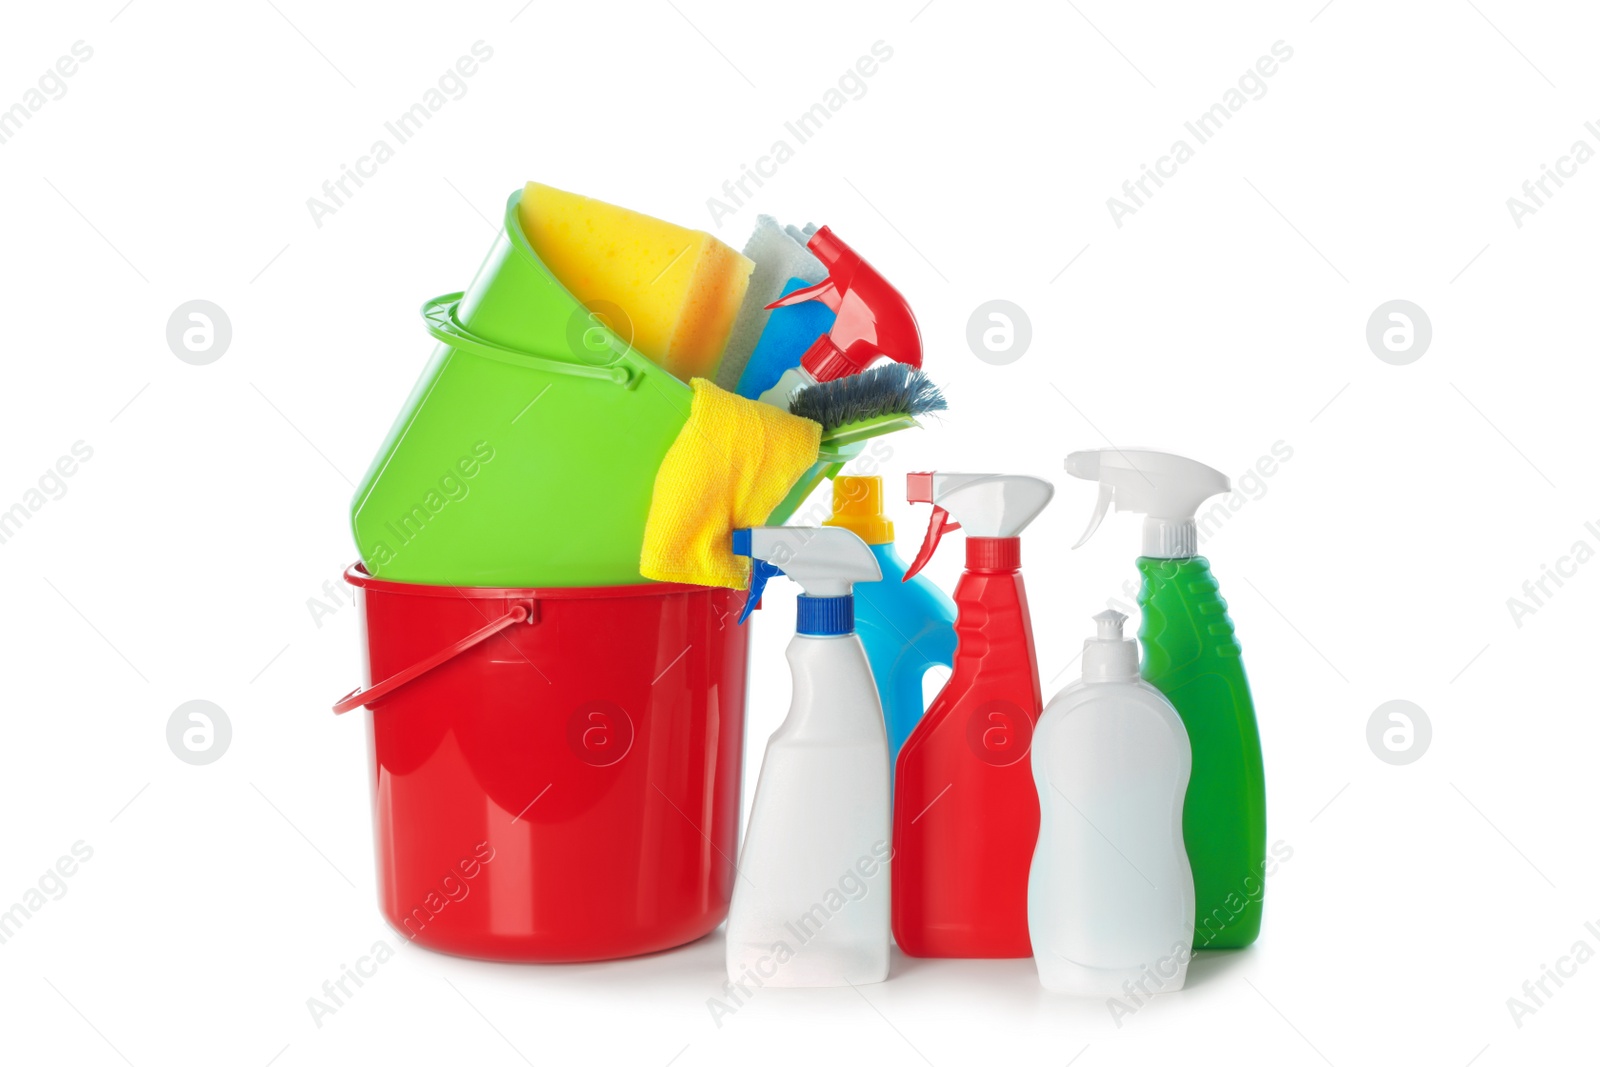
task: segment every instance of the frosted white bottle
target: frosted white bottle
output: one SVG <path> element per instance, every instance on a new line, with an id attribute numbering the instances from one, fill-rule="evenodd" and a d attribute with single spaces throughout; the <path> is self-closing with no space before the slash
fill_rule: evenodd
<path id="1" fill-rule="evenodd" d="M 735 883 L 726 932 L 726 962 L 729 979 L 745 988 L 768 986 L 832 986 L 881 982 L 888 976 L 890 933 L 890 768 L 887 737 L 880 702 L 864 647 L 854 631 L 850 581 L 877 579 L 878 563 L 858 536 L 841 528 L 806 529 L 802 547 L 793 546 L 799 529 L 755 528 L 747 540 L 735 539 L 736 551 L 780 563 L 783 572 L 820 594 L 799 596 L 797 633 L 786 650 L 794 684 L 790 712 L 766 747 Z"/>
<path id="2" fill-rule="evenodd" d="M 1084 643 L 1083 677 L 1053 698 L 1043 712 L 1032 742 L 1031 761 L 1041 805 L 1040 833 L 1030 872 L 1028 908 L 1030 935 L 1042 985 L 1053 991 L 1090 996 L 1166 993 L 1183 987 L 1194 934 L 1194 887 L 1182 833 L 1183 802 L 1191 770 L 1191 749 L 1186 730 L 1172 705 L 1160 692 L 1139 678 L 1138 646 L 1121 635 L 1126 616 L 1109 610 L 1096 616 L 1098 636 Z"/>

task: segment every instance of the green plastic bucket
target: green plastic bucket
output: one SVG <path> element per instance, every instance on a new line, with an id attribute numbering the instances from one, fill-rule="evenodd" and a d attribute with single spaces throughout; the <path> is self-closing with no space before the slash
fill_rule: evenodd
<path id="1" fill-rule="evenodd" d="M 467 292 L 438 297 L 423 306 L 427 330 L 440 342 L 356 491 L 351 520 L 358 550 L 370 573 L 387 580 L 463 586 L 538 587 L 602 586 L 643 583 L 638 566 L 654 480 L 663 458 L 690 414 L 690 387 L 630 347 L 626 322 L 616 308 L 584 306 L 560 284 L 531 249 L 517 220 L 521 189 L 509 198 L 501 233 Z M 825 446 L 815 468 L 796 487 L 812 485 L 847 453 Z M 800 502 L 793 493 L 767 521 L 784 522 Z"/>

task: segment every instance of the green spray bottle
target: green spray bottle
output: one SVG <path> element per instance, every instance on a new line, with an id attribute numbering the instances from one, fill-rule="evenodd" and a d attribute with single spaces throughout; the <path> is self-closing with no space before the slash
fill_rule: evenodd
<path id="1" fill-rule="evenodd" d="M 1091 537 L 1110 508 L 1144 514 L 1143 551 L 1135 563 L 1143 578 L 1138 600 L 1143 618 L 1139 636 L 1144 648 L 1142 677 L 1169 698 L 1186 727 L 1193 752 L 1192 775 L 1184 798 L 1183 837 L 1193 873 L 1196 905 L 1194 948 L 1239 948 L 1254 942 L 1260 931 L 1266 862 L 1265 792 L 1262 753 L 1251 695 L 1232 621 L 1207 560 L 1198 555 L 1196 513 L 1205 499 L 1230 490 L 1230 480 L 1219 471 L 1181 456 L 1149 450 L 1108 449 L 1073 452 L 1064 464 L 1072 476 L 1100 483 L 1099 502 L 1079 545 Z"/>

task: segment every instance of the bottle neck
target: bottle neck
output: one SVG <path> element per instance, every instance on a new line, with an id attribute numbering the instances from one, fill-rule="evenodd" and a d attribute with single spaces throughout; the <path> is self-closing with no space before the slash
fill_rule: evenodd
<path id="1" fill-rule="evenodd" d="M 1003 573 L 1014 572 L 1020 569 L 1021 537 L 999 538 L 970 537 L 966 538 L 966 571 L 978 573 Z"/>
<path id="2" fill-rule="evenodd" d="M 819 597 L 802 594 L 797 597 L 797 614 L 796 631 L 798 635 L 817 637 L 832 637 L 848 635 L 854 632 L 854 595 Z"/>
<path id="3" fill-rule="evenodd" d="M 1092 684 L 1118 682 L 1127 683 L 1139 680 L 1139 657 L 1137 644 L 1130 640 L 1102 640 L 1092 639 L 1085 642 L 1082 658 L 1082 678 L 1085 683 Z"/>
<path id="4" fill-rule="evenodd" d="M 883 578 L 879 583 L 870 583 L 859 590 L 865 592 L 877 585 L 892 580 L 898 584 L 903 577 L 907 568 L 907 563 L 900 555 L 894 543 L 892 541 L 879 544 L 868 543 L 869 548 L 879 563 Z"/>
<path id="5" fill-rule="evenodd" d="M 848 357 L 829 335 L 824 332 L 812 345 L 802 357 L 800 365 L 818 383 L 832 381 L 860 371 L 862 367 Z"/>
<path id="6" fill-rule="evenodd" d="M 1151 558 L 1168 559 L 1183 559 L 1196 556 L 1198 551 L 1197 525 L 1193 518 L 1167 519 L 1146 515 L 1143 526 L 1142 556 Z"/>

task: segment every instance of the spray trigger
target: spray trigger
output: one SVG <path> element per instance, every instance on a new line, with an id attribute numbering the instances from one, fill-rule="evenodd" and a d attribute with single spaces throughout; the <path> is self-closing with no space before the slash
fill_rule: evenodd
<path id="1" fill-rule="evenodd" d="M 943 535 L 960 528 L 960 523 L 956 521 L 949 521 L 949 513 L 945 508 L 935 505 L 931 516 L 927 534 L 917 556 L 905 573 L 903 581 L 908 581 L 915 577 L 931 559 Z"/>
<path id="2" fill-rule="evenodd" d="M 818 283 L 798 289 L 780 298 L 765 306 L 766 311 L 785 306 L 789 306 L 813 300 L 818 301 L 834 311 L 838 311 L 841 300 L 837 286 L 833 279 L 829 277 Z"/>
<path id="3" fill-rule="evenodd" d="M 741 626 L 760 602 L 766 584 L 770 578 L 784 574 L 780 567 L 756 557 L 753 561 L 751 581 L 744 606 L 737 620 Z"/>
<path id="4" fill-rule="evenodd" d="M 1072 546 L 1073 550 L 1080 547 L 1088 541 L 1098 529 L 1114 500 L 1114 488 L 1111 484 L 1102 482 L 1100 486 L 1095 510 L 1089 521 L 1087 528 L 1076 544 Z"/>
<path id="5" fill-rule="evenodd" d="M 809 233 L 804 244 L 828 272 L 826 279 L 783 296 L 765 307 L 772 309 L 816 300 L 835 312 L 836 318 L 829 330 L 815 339 L 800 360 L 801 368 L 816 382 L 827 382 L 861 372 L 882 357 L 919 369 L 922 364 L 922 342 L 916 320 L 903 295 L 826 225 Z"/>
<path id="6" fill-rule="evenodd" d="M 746 528 L 733 530 L 731 548 L 735 555 L 751 557 L 752 561 L 751 580 L 745 603 L 737 620 L 737 625 L 742 625 L 754 609 L 759 605 L 765 585 L 769 579 L 783 573 L 780 567 L 754 555 L 752 529 Z"/>

